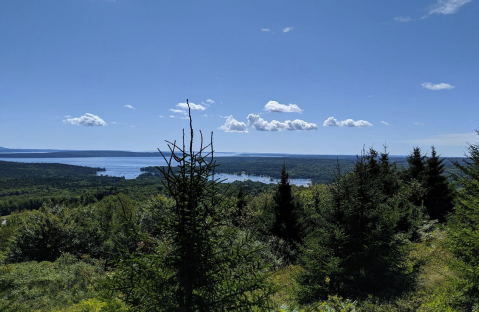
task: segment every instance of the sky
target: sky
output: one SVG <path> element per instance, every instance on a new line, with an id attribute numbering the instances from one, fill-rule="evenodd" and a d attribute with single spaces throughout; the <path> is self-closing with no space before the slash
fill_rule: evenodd
<path id="1" fill-rule="evenodd" d="M 222 152 L 239 152 L 352 155 L 360 153 L 363 147 L 381 150 L 386 144 L 391 155 L 407 155 L 415 145 L 428 153 L 432 144 L 441 156 L 463 156 L 468 143 L 478 143 L 479 110 L 479 0 L 426 0 L 256 1 L 58 0 L 5 0 L 0 2 L 0 146 L 10 148 L 153 151 L 157 148 L 166 149 L 165 140 L 181 140 L 182 130 L 190 127 L 185 104 L 189 98 L 196 143 L 200 129 L 207 139 L 214 132 L 214 150 Z"/>

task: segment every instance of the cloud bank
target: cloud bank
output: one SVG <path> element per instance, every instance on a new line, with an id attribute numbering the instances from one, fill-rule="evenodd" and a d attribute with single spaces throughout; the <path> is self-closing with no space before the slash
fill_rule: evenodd
<path id="1" fill-rule="evenodd" d="M 86 114 L 80 117 L 74 118 L 70 118 L 62 121 L 68 124 L 76 125 L 89 126 L 105 126 L 108 124 L 98 116 L 88 113 L 86 113 Z"/>
<path id="2" fill-rule="evenodd" d="M 281 122 L 274 120 L 270 122 L 266 121 L 258 115 L 252 114 L 247 115 L 248 122 L 248 126 L 252 127 L 259 131 L 270 131 L 293 130 L 317 130 L 317 125 L 313 123 L 309 123 L 302 120 L 297 119 L 292 121 L 288 120 Z"/>
<path id="3" fill-rule="evenodd" d="M 324 121 L 323 126 L 326 127 L 369 127 L 373 125 L 367 121 L 363 120 L 354 121 L 353 119 L 347 119 L 343 121 L 339 121 L 333 117 L 329 117 L 328 119 Z"/>
<path id="4" fill-rule="evenodd" d="M 270 112 L 296 112 L 301 113 L 303 110 L 299 108 L 296 104 L 288 104 L 290 105 L 281 104 L 276 101 L 270 101 L 265 105 L 264 110 Z"/>
<path id="5" fill-rule="evenodd" d="M 189 103 L 191 110 L 205 110 L 206 108 L 200 104 L 191 103 L 191 102 Z M 176 105 L 176 106 L 182 109 L 188 109 L 188 104 L 186 103 L 180 103 Z"/>
<path id="6" fill-rule="evenodd" d="M 446 83 L 433 84 L 430 82 L 425 82 L 421 84 L 422 87 L 431 90 L 439 90 L 454 89 L 452 88 L 456 87 Z"/>
<path id="7" fill-rule="evenodd" d="M 246 133 L 248 132 L 246 124 L 243 122 L 237 121 L 232 115 L 227 117 L 225 124 L 217 128 L 220 130 L 224 130 L 226 132 L 242 132 Z"/>

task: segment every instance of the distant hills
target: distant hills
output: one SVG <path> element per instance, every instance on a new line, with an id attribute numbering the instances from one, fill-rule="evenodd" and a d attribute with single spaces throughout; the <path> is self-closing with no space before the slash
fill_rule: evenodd
<path id="1" fill-rule="evenodd" d="M 63 150 L 45 149 L 13 149 L 2 147 L 0 147 L 0 153 L 45 153 L 62 151 Z"/>

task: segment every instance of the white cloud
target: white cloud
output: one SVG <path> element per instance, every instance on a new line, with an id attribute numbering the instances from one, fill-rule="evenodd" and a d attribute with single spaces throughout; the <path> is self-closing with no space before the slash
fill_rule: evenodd
<path id="1" fill-rule="evenodd" d="M 390 126 L 390 124 L 384 121 L 381 121 L 379 122 L 385 125 Z"/>
<path id="2" fill-rule="evenodd" d="M 410 17 L 406 16 L 397 16 L 399 17 L 395 17 L 394 20 L 400 22 L 408 22 L 412 20 Z"/>
<path id="3" fill-rule="evenodd" d="M 111 125 L 121 124 L 122 123 L 118 122 L 112 121 L 114 122 L 110 122 Z"/>
<path id="4" fill-rule="evenodd" d="M 205 110 L 206 108 L 200 104 L 191 103 L 191 102 L 189 103 L 191 110 Z M 188 109 L 188 107 L 187 103 L 180 103 L 176 105 L 176 106 L 182 109 Z"/>
<path id="5" fill-rule="evenodd" d="M 132 109 L 136 109 L 132 106 L 130 105 L 124 105 L 124 107 Z"/>
<path id="6" fill-rule="evenodd" d="M 99 117 L 95 115 L 88 113 L 86 113 L 86 114 L 80 117 L 74 118 L 69 118 L 63 121 L 66 123 L 74 125 L 91 126 L 106 126 L 107 124 L 106 122 Z"/>
<path id="7" fill-rule="evenodd" d="M 264 28 L 260 30 L 263 32 L 268 32 L 271 30 L 267 28 Z"/>
<path id="8" fill-rule="evenodd" d="M 202 117 L 208 117 L 208 115 L 207 114 L 203 114 L 203 115 L 200 116 Z"/>
<path id="9" fill-rule="evenodd" d="M 131 126 L 129 127 L 135 128 L 137 126 Z"/>
<path id="10" fill-rule="evenodd" d="M 452 88 L 456 87 L 446 83 L 433 84 L 430 82 L 425 82 L 421 84 L 422 87 L 431 90 L 437 90 L 454 89 Z"/>
<path id="11" fill-rule="evenodd" d="M 246 124 L 243 122 L 238 121 L 231 116 L 228 116 L 226 120 L 224 125 L 223 125 L 217 128 L 220 130 L 224 130 L 226 132 L 242 132 L 246 133 L 248 132 Z"/>
<path id="12" fill-rule="evenodd" d="M 323 126 L 328 127 L 332 127 L 330 126 L 337 127 L 339 126 L 344 127 L 369 127 L 373 125 L 367 121 L 363 120 L 354 121 L 353 119 L 347 119 L 343 121 L 339 121 L 333 117 L 329 117 L 328 119 L 324 121 Z"/>
<path id="13" fill-rule="evenodd" d="M 172 115 L 168 116 L 171 118 L 176 118 L 176 116 Z"/>
<path id="14" fill-rule="evenodd" d="M 422 18 L 426 18 L 433 14 L 440 14 L 447 15 L 456 13 L 459 9 L 459 8 L 468 3 L 472 1 L 473 0 L 438 0 L 438 1 L 431 9 L 426 16 Z"/>
<path id="15" fill-rule="evenodd" d="M 423 125 L 423 123 L 415 122 L 414 121 L 414 125 Z"/>
<path id="16" fill-rule="evenodd" d="M 186 111 L 185 110 L 177 109 L 170 109 L 170 111 L 174 113 L 186 115 Z"/>
<path id="17" fill-rule="evenodd" d="M 215 102 L 215 101 L 211 99 L 207 99 L 206 102 L 210 104 L 214 104 Z"/>
<path id="18" fill-rule="evenodd" d="M 164 118 L 164 116 L 160 115 L 159 116 L 160 118 Z"/>
<path id="19" fill-rule="evenodd" d="M 274 120 L 270 122 L 266 121 L 258 115 L 252 114 L 247 115 L 248 122 L 248 126 L 252 127 L 260 131 L 270 131 L 293 130 L 317 130 L 317 125 L 313 123 L 309 123 L 302 120 L 297 119 L 292 121 L 288 120 L 281 122 Z"/>
<path id="20" fill-rule="evenodd" d="M 294 28 L 295 27 L 286 27 L 285 29 L 284 27 L 282 31 L 285 33 L 292 31 Z"/>
<path id="21" fill-rule="evenodd" d="M 270 101 L 265 105 L 264 110 L 270 112 L 302 112 L 302 108 L 301 110 L 296 104 L 288 104 L 290 105 L 281 104 L 276 101 Z"/>

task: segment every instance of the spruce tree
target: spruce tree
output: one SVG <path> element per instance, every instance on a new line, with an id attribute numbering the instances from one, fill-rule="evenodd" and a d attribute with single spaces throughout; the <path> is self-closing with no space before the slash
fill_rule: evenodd
<path id="1" fill-rule="evenodd" d="M 298 243 L 300 239 L 300 236 L 298 228 L 297 216 L 295 212 L 295 206 L 293 200 L 290 183 L 289 182 L 289 174 L 287 173 L 285 164 L 283 164 L 281 172 L 281 178 L 274 196 L 274 200 L 275 204 L 274 209 L 274 214 L 275 218 L 272 231 L 274 235 L 290 243 Z"/>
<path id="2" fill-rule="evenodd" d="M 449 248 L 458 260 L 455 264 L 456 269 L 461 273 L 463 290 L 465 294 L 463 303 L 466 307 L 465 311 L 474 311 L 471 307 L 479 305 L 479 143 L 474 144 L 469 144 L 466 155 L 467 159 L 462 162 L 454 162 L 455 167 L 462 172 L 455 177 L 459 187 L 455 201 L 454 214 L 448 221 L 448 235 L 450 239 Z"/>
<path id="3" fill-rule="evenodd" d="M 304 270 L 297 279 L 299 285 L 297 295 L 300 302 L 305 303 L 326 299 L 330 295 L 338 295 L 351 297 L 382 296 L 393 296 L 409 285 L 411 280 L 406 271 L 406 260 L 407 250 L 403 240 L 398 236 L 402 231 L 400 225 L 402 219 L 412 220 L 410 204 L 405 200 L 397 181 L 398 177 L 388 160 L 387 153 L 383 153 L 378 161 L 377 152 L 372 149 L 367 153 L 363 153 L 358 159 L 350 173 L 341 175 L 339 166 L 329 187 L 329 194 L 316 213 L 316 229 L 308 235 L 301 250 L 300 261 Z M 394 189 L 388 189 L 389 185 L 396 185 Z"/>
<path id="4" fill-rule="evenodd" d="M 444 174 L 445 168 L 444 159 L 440 159 L 436 151 L 434 145 L 431 148 L 431 156 L 426 159 L 426 174 L 425 185 L 427 192 L 424 200 L 424 204 L 431 219 L 443 222 L 446 220 L 446 216 L 453 210 L 453 190 Z"/>
<path id="5" fill-rule="evenodd" d="M 166 207 L 164 201 L 151 203 L 158 206 L 158 235 L 154 236 L 148 233 L 139 233 L 132 227 L 132 235 L 138 239 L 138 248 L 132 251 L 124 250 L 117 262 L 113 278 L 110 282 L 110 289 L 120 291 L 123 295 L 122 299 L 132 306 L 134 311 L 250 311 L 257 308 L 263 311 L 270 307 L 269 297 L 274 290 L 268 279 L 268 265 L 261 257 L 260 253 L 262 246 L 251 238 L 254 236 L 232 225 L 231 214 L 236 208 L 234 198 L 222 195 L 218 185 L 221 181 L 213 177 L 216 166 L 211 136 L 211 144 L 203 147 L 203 137 L 198 153 L 193 150 L 193 130 L 190 108 L 190 132 L 189 149 L 183 131 L 183 145 L 167 141 L 171 154 L 166 167 L 158 168 L 163 175 L 165 188 L 171 199 L 171 205 Z"/>

